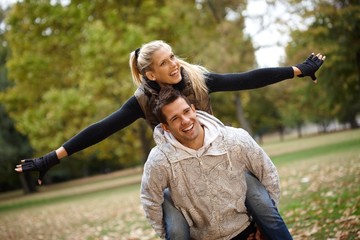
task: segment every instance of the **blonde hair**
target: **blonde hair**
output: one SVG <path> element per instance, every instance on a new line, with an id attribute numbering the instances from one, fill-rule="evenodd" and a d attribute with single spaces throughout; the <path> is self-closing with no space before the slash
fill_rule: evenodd
<path id="1" fill-rule="evenodd" d="M 168 49 L 172 51 L 171 46 L 165 42 L 161 40 L 156 40 L 145 44 L 140 48 L 130 53 L 129 63 L 134 84 L 139 87 L 142 83 L 142 77 L 146 75 L 144 74 L 151 69 L 152 59 L 153 54 L 160 48 L 164 48 Z M 208 89 L 205 82 L 206 74 L 208 71 L 207 69 L 199 65 L 191 64 L 182 59 L 176 57 L 180 65 L 187 73 L 192 84 L 196 97 L 203 98 L 201 97 L 208 94 Z"/>

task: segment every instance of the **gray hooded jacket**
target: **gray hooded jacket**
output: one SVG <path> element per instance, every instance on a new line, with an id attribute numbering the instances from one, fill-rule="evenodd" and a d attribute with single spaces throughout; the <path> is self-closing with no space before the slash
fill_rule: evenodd
<path id="1" fill-rule="evenodd" d="M 250 223 L 245 205 L 246 184 L 244 171 L 250 171 L 261 181 L 277 205 L 279 199 L 280 191 L 278 174 L 275 166 L 267 155 L 245 130 L 225 126 L 217 119 L 211 115 L 201 111 L 197 111 L 197 116 L 205 131 L 204 146 L 197 150 L 188 148 L 179 143 L 171 134 L 165 131 L 158 125 L 154 131 L 154 138 L 157 146 L 153 148 L 144 167 L 141 188 L 141 200 L 146 216 L 154 229 L 160 236 L 164 238 L 164 230 L 162 206 L 164 189 L 169 188 L 172 199 L 177 209 L 182 212 L 190 227 L 191 239 L 231 239 L 248 227 Z"/>

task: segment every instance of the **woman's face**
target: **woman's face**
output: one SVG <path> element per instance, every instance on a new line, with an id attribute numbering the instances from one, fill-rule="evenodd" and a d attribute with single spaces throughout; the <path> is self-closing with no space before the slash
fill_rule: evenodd
<path id="1" fill-rule="evenodd" d="M 163 85 L 175 84 L 181 81 L 180 66 L 178 61 L 173 53 L 170 49 L 164 48 L 163 47 L 154 52 L 152 58 L 153 62 L 151 66 L 151 70 L 147 71 L 146 75 L 149 80 L 156 81 L 160 86 Z"/>

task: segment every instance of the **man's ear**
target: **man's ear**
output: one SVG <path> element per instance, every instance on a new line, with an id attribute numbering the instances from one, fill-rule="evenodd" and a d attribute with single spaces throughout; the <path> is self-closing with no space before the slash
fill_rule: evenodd
<path id="1" fill-rule="evenodd" d="M 168 131 L 169 133 L 169 130 L 167 124 L 161 123 L 161 127 L 162 127 L 164 131 Z"/>
<path id="2" fill-rule="evenodd" d="M 193 111 L 195 111 L 196 110 L 194 105 L 192 103 L 191 106 L 190 106 Z"/>
<path id="3" fill-rule="evenodd" d="M 155 75 L 152 71 L 147 71 L 145 74 L 148 79 L 152 81 L 155 81 L 156 80 Z"/>

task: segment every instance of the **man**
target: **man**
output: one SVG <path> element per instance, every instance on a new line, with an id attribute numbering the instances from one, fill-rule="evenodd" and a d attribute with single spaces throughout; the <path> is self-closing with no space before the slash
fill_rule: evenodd
<path id="1" fill-rule="evenodd" d="M 257 177 L 265 187 L 274 203 L 274 209 L 279 201 L 280 190 L 278 173 L 274 165 L 266 154 L 245 130 L 225 126 L 216 118 L 204 112 L 196 110 L 186 97 L 176 90 L 170 87 L 163 87 L 154 108 L 154 113 L 161 123 L 154 129 L 154 138 L 157 145 L 150 153 L 144 169 L 141 187 L 141 201 L 146 215 L 154 229 L 161 237 L 165 237 L 162 204 L 164 200 L 164 190 L 168 188 L 172 200 L 175 206 L 183 215 L 190 227 L 190 238 L 195 239 L 245 239 L 254 231 L 245 206 L 246 186 L 245 174 L 249 171 Z M 287 229 L 288 239 L 292 239 Z"/>

